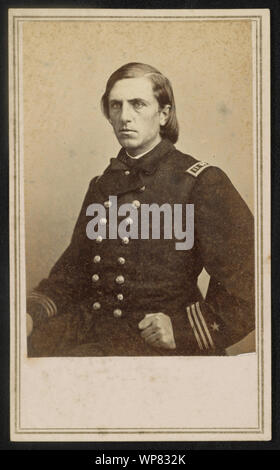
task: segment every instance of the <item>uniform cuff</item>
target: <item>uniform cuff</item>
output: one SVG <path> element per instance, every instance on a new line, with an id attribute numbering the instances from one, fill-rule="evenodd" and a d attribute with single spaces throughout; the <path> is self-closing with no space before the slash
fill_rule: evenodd
<path id="1" fill-rule="evenodd" d="M 32 319 L 36 321 L 38 319 L 49 318 L 57 315 L 57 308 L 55 304 L 52 299 L 45 295 L 35 291 L 33 291 L 27 298 L 27 312 L 31 315 Z"/>
<path id="2" fill-rule="evenodd" d="M 213 354 L 216 348 L 214 338 L 212 332 L 215 331 L 219 331 L 219 324 L 213 321 L 213 323 L 209 320 L 205 306 L 205 305 L 199 302 L 196 302 L 186 307 L 187 318 L 195 339 L 198 347 L 202 354 Z"/>

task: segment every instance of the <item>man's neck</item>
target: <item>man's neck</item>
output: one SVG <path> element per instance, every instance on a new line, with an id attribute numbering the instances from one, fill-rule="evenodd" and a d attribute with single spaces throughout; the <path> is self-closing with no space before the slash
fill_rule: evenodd
<path id="1" fill-rule="evenodd" d="M 133 159 L 138 159 L 142 157 L 148 153 L 154 148 L 158 145 L 159 142 L 157 142 L 157 143 L 150 147 L 149 149 L 142 153 L 134 156 L 130 155 L 128 151 L 126 149 L 126 152 L 127 156 L 128 156 Z"/>

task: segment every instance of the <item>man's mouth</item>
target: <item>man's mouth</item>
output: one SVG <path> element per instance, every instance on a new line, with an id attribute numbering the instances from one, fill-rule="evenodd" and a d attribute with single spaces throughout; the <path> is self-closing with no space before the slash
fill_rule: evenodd
<path id="1" fill-rule="evenodd" d="M 123 128 L 118 132 L 123 133 L 136 133 L 137 131 L 130 129 Z"/>

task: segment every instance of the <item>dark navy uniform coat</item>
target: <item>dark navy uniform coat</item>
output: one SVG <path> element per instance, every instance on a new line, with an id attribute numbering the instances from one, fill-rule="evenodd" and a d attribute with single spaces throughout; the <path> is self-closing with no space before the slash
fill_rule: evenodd
<path id="1" fill-rule="evenodd" d="M 34 328 L 28 342 L 28 356 L 87 356 L 120 355 L 124 356 L 175 355 L 224 355 L 225 348 L 237 342 L 254 329 L 254 237 L 253 218 L 247 206 L 226 175 L 221 169 L 199 162 L 192 157 L 177 150 L 169 140 L 165 139 L 140 159 L 134 160 L 127 156 L 123 148 L 102 175 L 91 181 L 69 246 L 52 269 L 48 278 L 43 280 L 28 298 L 27 310 L 33 318 Z M 118 196 L 118 204 L 133 203 L 140 211 L 140 204 L 194 204 L 194 244 L 190 250 L 175 250 L 176 239 L 120 239 L 88 239 L 85 228 L 92 218 L 86 215 L 87 207 L 93 203 L 100 203 L 109 211 L 108 205 L 109 196 Z M 140 335 L 138 325 L 146 313 L 163 312 L 171 317 L 176 345 L 176 350 L 157 349 L 146 344 Z M 197 285 L 197 279 L 203 268 L 211 275 L 207 298 L 203 299 Z"/>

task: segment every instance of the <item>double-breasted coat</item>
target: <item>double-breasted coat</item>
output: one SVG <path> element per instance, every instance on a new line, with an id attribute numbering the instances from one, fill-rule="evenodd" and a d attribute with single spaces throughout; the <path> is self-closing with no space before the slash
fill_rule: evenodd
<path id="1" fill-rule="evenodd" d="M 253 217 L 247 206 L 224 172 L 219 168 L 200 162 L 176 149 L 168 139 L 163 139 L 155 148 L 139 159 L 131 159 L 122 148 L 116 158 L 112 158 L 109 165 L 101 176 L 93 178 L 89 185 L 73 234 L 70 244 L 52 269 L 48 278 L 43 280 L 28 297 L 27 310 L 33 318 L 34 329 L 28 341 L 28 356 L 89 356 L 118 355 L 122 356 L 173 355 L 224 355 L 225 348 L 240 340 L 254 329 L 254 234 Z M 87 214 L 88 205 L 100 203 L 106 209 L 105 226 L 108 221 L 110 207 L 109 196 L 117 196 L 118 207 L 125 203 L 131 203 L 139 212 L 142 204 L 171 204 L 194 205 L 194 241 L 192 249 L 176 251 L 174 233 L 171 239 L 164 239 L 161 234 L 159 239 L 133 239 L 128 236 L 112 239 L 107 236 L 89 239 L 86 229 L 91 218 Z M 140 335 L 138 325 L 146 313 L 162 312 L 170 316 L 176 344 L 175 351 L 155 348 L 147 344 Z M 206 298 L 204 300 L 197 286 L 197 278 L 204 267 L 209 274 L 210 282 Z"/>

